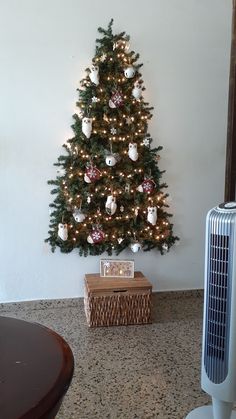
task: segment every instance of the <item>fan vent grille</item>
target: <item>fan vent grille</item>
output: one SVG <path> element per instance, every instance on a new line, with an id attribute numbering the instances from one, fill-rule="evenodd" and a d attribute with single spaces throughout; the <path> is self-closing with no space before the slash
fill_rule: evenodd
<path id="1" fill-rule="evenodd" d="M 231 267 L 229 263 L 230 259 L 231 231 L 231 225 L 225 217 L 218 213 L 218 219 L 211 216 L 210 221 L 208 241 L 208 260 L 206 298 L 206 313 L 205 336 L 204 366 L 209 379 L 214 383 L 218 384 L 224 381 L 228 373 L 228 359 L 229 337 L 230 320 L 231 284 Z"/>

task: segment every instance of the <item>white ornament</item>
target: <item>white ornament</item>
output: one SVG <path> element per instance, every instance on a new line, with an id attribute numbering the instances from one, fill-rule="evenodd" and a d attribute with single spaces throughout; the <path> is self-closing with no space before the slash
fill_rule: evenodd
<path id="1" fill-rule="evenodd" d="M 150 139 L 149 138 L 145 138 L 143 141 L 143 145 L 147 146 L 148 147 L 150 143 Z"/>
<path id="2" fill-rule="evenodd" d="M 124 70 L 124 74 L 126 78 L 133 78 L 135 74 L 135 70 L 136 71 L 134 67 L 132 66 L 130 66 L 125 69 Z"/>
<path id="3" fill-rule="evenodd" d="M 94 96 L 92 98 L 92 102 L 95 103 L 97 103 L 99 101 L 98 97 Z"/>
<path id="4" fill-rule="evenodd" d="M 91 183 L 91 179 L 88 177 L 86 173 L 84 175 L 84 179 L 86 183 Z"/>
<path id="5" fill-rule="evenodd" d="M 142 87 L 140 83 L 138 82 L 137 81 L 134 85 L 134 87 L 132 91 L 132 94 L 135 99 L 139 99 L 141 97 L 142 93 Z"/>
<path id="6" fill-rule="evenodd" d="M 112 154 L 106 156 L 106 160 L 105 160 L 107 165 L 111 167 L 112 167 L 113 165 L 114 167 L 117 162 L 116 157 Z"/>
<path id="7" fill-rule="evenodd" d="M 89 77 L 92 83 L 94 83 L 96 85 L 100 84 L 99 83 L 99 67 L 94 65 L 92 65 L 90 70 Z"/>
<path id="8" fill-rule="evenodd" d="M 84 213 L 81 213 L 83 212 L 79 209 L 75 209 L 73 215 L 73 216 L 75 220 L 75 221 L 80 223 L 83 222 L 86 217 Z"/>
<path id="9" fill-rule="evenodd" d="M 131 249 L 133 253 L 135 253 L 139 252 L 141 248 L 141 244 L 138 242 L 134 242 L 136 243 L 132 243 L 130 246 Z"/>
<path id="10" fill-rule="evenodd" d="M 92 130 L 92 118 L 84 117 L 82 120 L 82 131 L 87 138 L 90 138 Z"/>
<path id="11" fill-rule="evenodd" d="M 137 161 L 138 158 L 137 145 L 136 143 L 129 143 L 129 147 L 128 154 L 129 158 L 133 161 Z"/>
<path id="12" fill-rule="evenodd" d="M 124 239 L 122 238 L 118 238 L 117 240 L 120 245 L 122 243 Z"/>
<path id="13" fill-rule="evenodd" d="M 82 119 L 84 114 L 83 110 L 78 106 L 76 110 L 76 114 L 78 115 L 79 119 Z"/>
<path id="14" fill-rule="evenodd" d="M 140 184 L 136 189 L 137 191 L 142 192 L 144 191 L 143 188 L 142 184 Z"/>
<path id="15" fill-rule="evenodd" d="M 91 203 L 91 197 L 89 195 L 87 198 L 87 203 Z"/>
<path id="16" fill-rule="evenodd" d="M 106 211 L 109 215 L 113 215 L 116 211 L 117 207 L 116 201 L 116 197 L 112 196 L 114 195 L 109 195 L 107 198 L 107 200 L 105 205 Z"/>
<path id="17" fill-rule="evenodd" d="M 130 185 L 128 182 L 125 186 L 125 191 L 126 193 L 130 193 Z"/>
<path id="18" fill-rule="evenodd" d="M 62 239 L 60 240 L 66 241 L 68 238 L 68 231 L 67 224 L 59 223 L 58 228 L 58 236 Z"/>
<path id="19" fill-rule="evenodd" d="M 124 205 L 120 206 L 120 212 L 124 212 L 124 206 L 122 206 Z"/>
<path id="20" fill-rule="evenodd" d="M 103 62 L 106 60 L 107 55 L 106 55 L 104 52 L 100 58 L 100 61 Z"/>
<path id="21" fill-rule="evenodd" d="M 132 123 L 132 118 L 131 117 L 127 117 L 126 119 L 126 123 L 127 125 L 131 125 Z"/>
<path id="22" fill-rule="evenodd" d="M 94 242 L 90 234 L 87 238 L 87 242 L 91 244 L 95 243 Z"/>
<path id="23" fill-rule="evenodd" d="M 117 107 L 116 106 L 110 98 L 109 103 L 109 107 L 113 109 Z"/>
<path id="24" fill-rule="evenodd" d="M 164 251 L 168 251 L 168 249 L 169 249 L 167 244 L 165 242 L 162 247 L 162 248 Z"/>
<path id="25" fill-rule="evenodd" d="M 149 206 L 148 208 L 147 221 L 153 225 L 156 225 L 157 219 L 157 207 L 155 206 L 153 207 Z"/>
<path id="26" fill-rule="evenodd" d="M 117 131 L 113 126 L 110 130 L 111 134 L 114 135 L 115 135 Z"/>

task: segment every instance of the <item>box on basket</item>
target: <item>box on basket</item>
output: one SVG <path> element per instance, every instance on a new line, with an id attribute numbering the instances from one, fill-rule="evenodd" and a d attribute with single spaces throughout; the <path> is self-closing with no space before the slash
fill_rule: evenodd
<path id="1" fill-rule="evenodd" d="M 103 278 L 98 274 L 85 274 L 85 294 L 84 298 L 85 312 L 88 324 L 90 327 L 101 326 L 144 324 L 151 322 L 151 305 L 152 285 L 144 276 L 141 272 L 134 272 L 134 280 L 115 278 Z"/>
<path id="2" fill-rule="evenodd" d="M 132 260 L 107 259 L 106 259 L 101 259 L 100 262 L 100 276 L 102 277 L 125 278 L 129 278 L 133 279 L 134 277 L 134 261 Z"/>

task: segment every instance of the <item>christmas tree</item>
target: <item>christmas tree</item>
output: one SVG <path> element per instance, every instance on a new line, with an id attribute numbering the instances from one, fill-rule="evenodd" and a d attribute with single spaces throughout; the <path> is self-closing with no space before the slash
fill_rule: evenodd
<path id="1" fill-rule="evenodd" d="M 145 89 L 140 70 L 142 64 L 138 63 L 139 55 L 130 50 L 129 36 L 124 32 L 114 35 L 112 31 L 112 19 L 107 30 L 98 27 L 101 38 L 96 40 L 96 50 L 91 67 L 86 69 L 86 76 L 80 81 L 79 98 L 72 128 L 75 135 L 63 145 L 66 154 L 60 156 L 55 164 L 58 168 L 56 180 L 47 182 L 55 186 L 51 193 L 56 195 L 54 202 L 50 204 L 52 208 L 49 235 L 46 241 L 50 243 L 53 252 L 58 245 L 62 252 L 70 252 L 74 249 L 78 249 L 80 255 L 99 255 L 106 251 L 110 256 L 114 251 L 117 255 L 128 246 L 135 253 L 142 248 L 145 252 L 154 248 L 162 253 L 170 248 L 178 238 L 173 235 L 173 226 L 168 219 L 172 216 L 167 211 L 168 205 L 165 199 L 169 196 L 165 191 L 167 185 L 161 181 L 163 172 L 158 168 L 159 153 L 162 147 L 151 148 L 152 139 L 148 131 L 148 122 L 151 118 L 153 108 L 142 98 Z"/>

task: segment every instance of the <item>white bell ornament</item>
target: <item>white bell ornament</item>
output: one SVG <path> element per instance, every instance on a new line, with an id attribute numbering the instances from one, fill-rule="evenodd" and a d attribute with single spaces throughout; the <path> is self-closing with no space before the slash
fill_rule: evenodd
<path id="1" fill-rule="evenodd" d="M 92 83 L 94 83 L 96 85 L 100 84 L 99 83 L 99 67 L 95 65 L 92 65 L 90 69 L 89 77 Z"/>
<path id="2" fill-rule="evenodd" d="M 124 69 L 124 73 L 125 77 L 129 79 L 129 78 L 133 78 L 134 76 L 136 71 L 134 67 L 132 66 L 130 66 Z"/>
<path id="3" fill-rule="evenodd" d="M 135 242 L 131 244 L 130 247 L 133 253 L 136 253 L 140 251 L 141 249 L 141 244 L 139 242 Z"/>
<path id="4" fill-rule="evenodd" d="M 117 160 L 114 154 L 109 154 L 108 156 L 107 154 L 105 161 L 107 165 L 111 167 L 115 166 L 115 165 L 117 162 Z"/>
<path id="5" fill-rule="evenodd" d="M 82 131 L 87 138 L 89 139 L 91 135 L 92 131 L 92 118 L 84 117 L 82 120 Z"/>
<path id="6" fill-rule="evenodd" d="M 153 225 L 153 226 L 156 225 L 157 219 L 157 207 L 155 206 L 151 207 L 150 205 L 147 210 L 148 211 L 147 214 L 147 221 Z"/>
<path id="7" fill-rule="evenodd" d="M 133 161 L 137 161 L 138 159 L 138 155 L 139 157 L 137 150 L 137 144 L 135 143 L 129 143 L 129 147 L 128 154 L 129 158 Z"/>
<path id="8" fill-rule="evenodd" d="M 114 195 L 109 195 L 108 197 L 107 195 L 107 200 L 105 206 L 106 212 L 110 215 L 116 214 L 115 213 L 117 209 L 116 198 L 116 197 L 112 196 Z"/>
<path id="9" fill-rule="evenodd" d="M 63 223 L 59 223 L 58 226 L 58 236 L 62 239 L 60 240 L 66 241 L 68 238 L 68 229 L 67 224 Z"/>
<path id="10" fill-rule="evenodd" d="M 80 223 L 84 221 L 86 217 L 84 213 L 79 209 L 76 208 L 73 213 L 73 216 L 76 222 Z"/>

